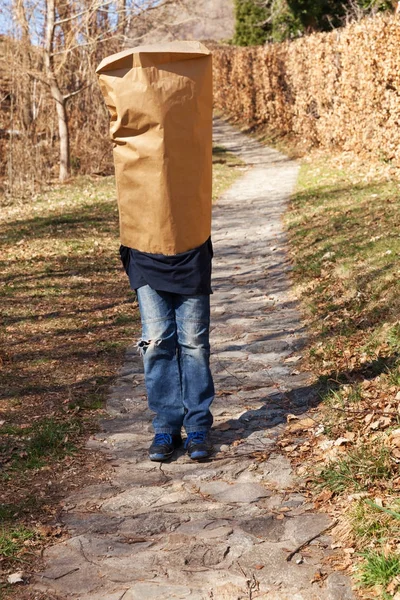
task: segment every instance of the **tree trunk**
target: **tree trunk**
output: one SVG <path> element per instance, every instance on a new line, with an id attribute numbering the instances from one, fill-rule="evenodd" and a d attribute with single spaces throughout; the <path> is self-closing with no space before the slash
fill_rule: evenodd
<path id="1" fill-rule="evenodd" d="M 128 22 L 126 8 L 127 10 L 126 4 L 126 0 L 117 0 L 118 26 L 118 33 L 123 35 L 124 36 L 126 35 L 127 27 Z"/>
<path id="2" fill-rule="evenodd" d="M 46 40 L 44 50 L 44 61 L 51 94 L 56 103 L 56 107 L 60 142 L 60 153 L 59 176 L 60 181 L 64 181 L 70 176 L 70 151 L 69 134 L 66 107 L 66 100 L 59 87 L 54 68 L 53 55 L 53 48 L 55 24 L 55 0 L 47 0 L 46 5 L 47 10 L 46 31 Z"/>
<path id="3" fill-rule="evenodd" d="M 31 65 L 31 61 L 30 52 L 31 44 L 29 32 L 29 26 L 24 5 L 22 0 L 15 0 L 14 5 L 14 15 L 15 15 L 20 28 L 21 38 L 21 42 L 17 47 L 17 51 L 21 57 L 21 61 L 23 82 L 20 88 L 19 96 L 20 95 L 19 103 L 20 112 L 25 131 L 28 132 L 32 124 L 33 117 L 32 113 L 30 92 L 31 88 L 30 82 L 26 74 L 29 72 Z"/>
<path id="4" fill-rule="evenodd" d="M 66 106 L 66 100 L 61 93 L 58 87 L 56 88 L 51 87 L 51 93 L 56 103 L 56 108 L 57 112 L 60 150 L 59 167 L 59 177 L 60 181 L 65 181 L 70 175 L 70 141 L 68 124 Z"/>

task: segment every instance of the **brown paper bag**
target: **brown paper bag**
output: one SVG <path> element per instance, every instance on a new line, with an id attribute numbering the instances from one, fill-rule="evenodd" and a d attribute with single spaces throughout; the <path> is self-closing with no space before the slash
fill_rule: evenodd
<path id="1" fill-rule="evenodd" d="M 97 69 L 101 89 L 111 115 L 110 131 L 114 146 L 114 159 L 120 219 L 121 241 L 123 245 L 145 252 L 172 255 L 195 248 L 208 240 L 211 230 L 212 174 L 212 64 L 210 51 L 198 42 L 171 42 L 126 50 L 104 59 Z"/>

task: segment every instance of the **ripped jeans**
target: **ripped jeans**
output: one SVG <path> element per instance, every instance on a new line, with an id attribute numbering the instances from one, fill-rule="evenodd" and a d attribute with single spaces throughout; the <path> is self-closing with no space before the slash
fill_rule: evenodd
<path id="1" fill-rule="evenodd" d="M 210 350 L 209 341 L 210 299 L 208 295 L 188 296 L 165 292 L 157 292 L 147 285 L 137 289 L 142 326 L 142 338 L 138 345 L 143 357 L 145 378 L 149 408 L 156 413 L 153 422 L 155 433 L 179 434 L 183 425 L 187 433 L 198 431 L 209 431 L 213 421 L 210 406 L 214 397 L 214 386 L 209 364 Z"/>

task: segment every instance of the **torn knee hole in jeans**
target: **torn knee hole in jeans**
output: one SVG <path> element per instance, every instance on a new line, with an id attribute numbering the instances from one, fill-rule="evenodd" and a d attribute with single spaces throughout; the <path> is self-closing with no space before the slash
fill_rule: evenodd
<path id="1" fill-rule="evenodd" d="M 151 345 L 158 346 L 161 344 L 162 340 L 160 339 L 154 339 L 156 340 L 148 339 L 142 339 L 137 342 L 136 346 L 138 349 L 140 354 L 143 355 L 146 351 Z"/>

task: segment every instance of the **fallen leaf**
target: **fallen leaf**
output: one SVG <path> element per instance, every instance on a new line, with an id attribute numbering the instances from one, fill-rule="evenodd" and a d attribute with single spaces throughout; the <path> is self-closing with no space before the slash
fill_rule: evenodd
<path id="1" fill-rule="evenodd" d="M 299 418 L 299 417 L 293 414 L 289 413 L 289 415 L 288 413 L 286 419 L 288 423 L 293 420 L 298 420 Z"/>
<path id="2" fill-rule="evenodd" d="M 389 440 L 388 439 L 390 446 L 397 448 L 400 448 L 400 429 L 395 429 L 390 433 Z"/>
<path id="3" fill-rule="evenodd" d="M 317 496 L 316 501 L 318 502 L 322 502 L 330 500 L 333 497 L 334 493 L 330 490 L 324 490 Z"/>
<path id="4" fill-rule="evenodd" d="M 357 492 L 355 493 L 349 494 L 348 497 L 349 500 L 358 500 L 363 498 L 368 497 L 369 493 L 367 492 Z"/>
<path id="5" fill-rule="evenodd" d="M 37 525 L 37 530 L 40 534 L 41 536 L 46 537 L 51 536 L 53 532 L 53 528 L 51 526 L 43 525 L 39 525 L 38 527 Z"/>
<path id="6" fill-rule="evenodd" d="M 295 363 L 301 360 L 302 356 L 300 355 L 298 356 L 293 356 L 289 357 L 284 360 L 285 363 Z"/>
<path id="7" fill-rule="evenodd" d="M 323 255 L 321 260 L 326 261 L 328 261 L 336 256 L 335 252 L 331 251 L 330 251 L 328 252 L 327 252 Z"/>
<path id="8" fill-rule="evenodd" d="M 313 579 L 311 581 L 312 585 L 314 583 L 323 581 L 326 577 L 326 574 L 324 573 L 320 570 L 318 570 L 314 575 Z"/>
<path id="9" fill-rule="evenodd" d="M 316 423 L 313 419 L 312 419 L 308 417 L 301 419 L 287 426 L 287 430 L 293 433 L 294 432 L 302 431 L 308 429 L 315 427 Z"/>
<path id="10" fill-rule="evenodd" d="M 387 585 L 386 590 L 389 594 L 395 594 L 400 584 L 400 578 L 397 576 L 393 578 L 391 582 Z M 400 599 L 400 594 L 398 593 L 394 596 L 396 597 L 397 595 Z"/>
<path id="11" fill-rule="evenodd" d="M 241 439 L 239 440 L 234 440 L 231 445 L 233 447 L 235 447 L 241 444 L 245 440 Z"/>
<path id="12" fill-rule="evenodd" d="M 284 451 L 289 453 L 292 452 L 298 448 L 298 446 L 297 444 L 294 444 L 286 446 L 282 449 L 284 449 Z"/>
<path id="13" fill-rule="evenodd" d="M 351 443 L 350 440 L 344 437 L 338 437 L 334 442 L 334 446 L 340 446 L 346 444 Z"/>
<path id="14" fill-rule="evenodd" d="M 24 573 L 20 571 L 21 572 L 16 572 L 8 576 L 8 583 L 12 584 L 23 583 L 24 581 Z"/>
<path id="15" fill-rule="evenodd" d="M 292 444 L 292 442 L 291 438 L 282 438 L 278 443 L 279 446 L 285 448 L 283 447 L 288 446 Z"/>
<path id="16" fill-rule="evenodd" d="M 366 424 L 369 424 L 372 420 L 374 415 L 372 414 L 374 413 L 370 413 L 368 414 L 367 414 L 364 420 Z"/>

